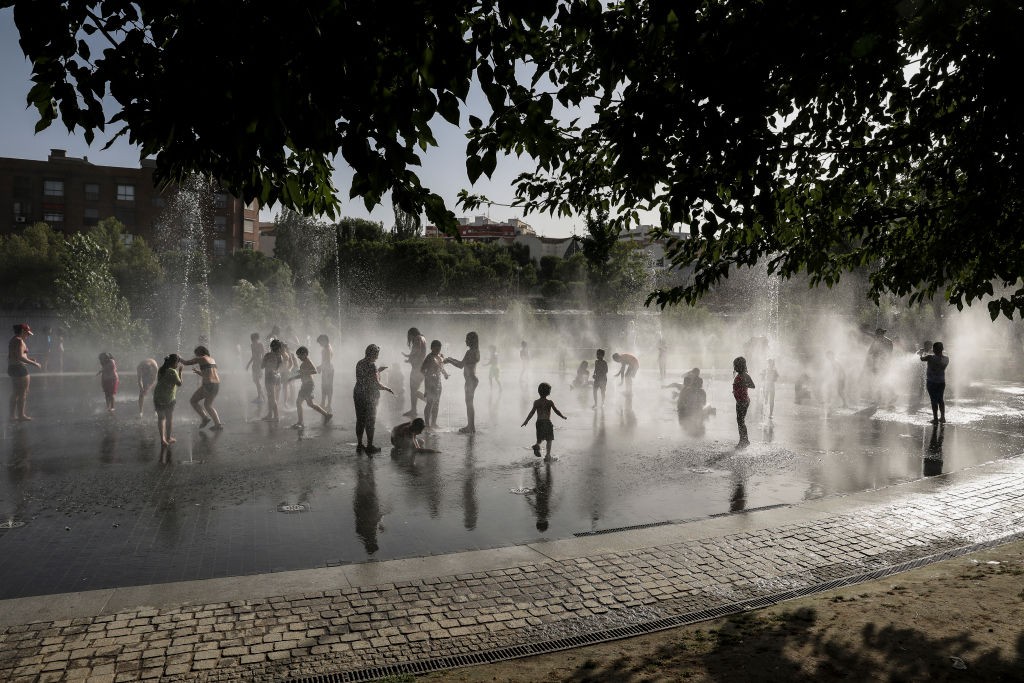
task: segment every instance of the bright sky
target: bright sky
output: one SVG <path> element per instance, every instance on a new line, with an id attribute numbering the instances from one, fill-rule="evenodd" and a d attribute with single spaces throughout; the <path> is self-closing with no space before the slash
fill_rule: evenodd
<path id="1" fill-rule="evenodd" d="M 69 156 L 80 157 L 87 156 L 92 163 L 111 166 L 137 167 L 140 161 L 137 148 L 120 139 L 107 151 L 102 149 L 115 129 L 105 137 L 98 136 L 92 146 L 88 146 L 80 134 L 69 134 L 59 121 L 40 134 L 33 134 L 37 118 L 35 110 L 26 108 L 25 97 L 30 87 L 31 66 L 20 49 L 12 9 L 2 9 L 0 13 L 0 90 L 5 96 L 0 101 L 0 156 L 19 158 L 45 160 L 51 148 L 66 149 Z M 435 134 L 439 146 L 424 155 L 419 175 L 424 185 L 441 195 L 458 217 L 466 214 L 455 207 L 458 190 L 465 188 L 501 203 L 511 203 L 511 184 L 516 175 L 530 168 L 526 163 L 513 158 L 500 161 L 491 181 L 485 178 L 470 187 L 465 168 L 465 140 L 460 130 L 438 118 Z M 522 218 L 544 236 L 565 236 L 586 231 L 583 219 L 567 219 L 535 214 L 523 217 L 520 210 L 494 205 L 490 210 L 478 210 L 475 215 L 486 215 L 495 220 Z M 335 171 L 334 180 L 342 201 L 342 215 L 372 219 L 390 227 L 394 219 L 389 200 L 368 214 L 361 200 L 347 200 L 350 177 L 350 170 L 346 166 Z M 261 213 L 263 220 L 271 220 L 275 210 Z M 469 105 L 472 110 L 475 101 L 471 96 Z"/>

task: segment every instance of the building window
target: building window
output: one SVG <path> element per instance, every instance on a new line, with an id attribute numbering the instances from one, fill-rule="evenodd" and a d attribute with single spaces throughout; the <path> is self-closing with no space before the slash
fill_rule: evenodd
<path id="1" fill-rule="evenodd" d="M 251 234 L 255 232 L 255 221 L 251 219 L 244 219 L 244 229 L 245 233 Z"/>
<path id="2" fill-rule="evenodd" d="M 85 208 L 84 213 L 83 224 L 88 227 L 97 225 L 99 220 L 99 211 L 95 208 Z"/>
<path id="3" fill-rule="evenodd" d="M 221 239 L 214 239 L 213 242 L 213 250 L 214 256 L 226 256 L 226 241 Z"/>
<path id="4" fill-rule="evenodd" d="M 215 208 L 220 209 L 227 208 L 228 198 L 227 193 L 219 192 L 214 195 L 214 202 Z"/>
<path id="5" fill-rule="evenodd" d="M 64 181 L 60 180 L 44 180 L 43 186 L 44 196 L 49 197 L 57 197 L 64 198 Z"/>
<path id="6" fill-rule="evenodd" d="M 225 216 L 221 215 L 215 215 L 214 218 L 214 230 L 218 233 L 222 233 L 226 231 L 227 224 Z"/>
<path id="7" fill-rule="evenodd" d="M 135 201 L 135 186 L 128 184 L 117 184 L 117 193 L 116 197 L 118 201 L 133 202 Z"/>
<path id="8" fill-rule="evenodd" d="M 43 213 L 43 221 L 50 225 L 51 227 L 57 225 L 62 225 L 64 221 L 64 216 L 62 212 L 48 211 Z"/>
<path id="9" fill-rule="evenodd" d="M 244 241 L 243 244 L 243 248 L 247 250 L 252 250 L 256 247 L 253 241 Z"/>
<path id="10" fill-rule="evenodd" d="M 86 200 L 95 201 L 99 199 L 100 191 L 100 186 L 96 183 L 86 183 L 84 186 L 85 198 Z"/>

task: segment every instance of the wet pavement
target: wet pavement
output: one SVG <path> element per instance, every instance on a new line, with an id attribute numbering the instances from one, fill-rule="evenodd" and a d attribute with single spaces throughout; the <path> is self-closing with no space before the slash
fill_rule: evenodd
<path id="1" fill-rule="evenodd" d="M 315 414 L 304 431 L 289 429 L 294 413 L 284 412 L 278 426 L 259 421 L 250 381 L 227 373 L 217 405 L 228 428 L 220 432 L 200 431 L 186 401 L 192 387 L 187 380 L 176 411 L 177 445 L 161 454 L 152 414 L 139 419 L 129 381 L 123 382 L 116 415 L 108 416 L 92 376 L 34 377 L 30 405 L 35 422 L 3 426 L 0 454 L 5 470 L 0 486 L 0 521 L 25 523 L 0 532 L 0 599 L 339 566 L 354 563 L 518 545 L 634 526 L 703 519 L 726 513 L 818 500 L 912 481 L 1014 456 L 1023 451 L 1024 387 L 1011 383 L 971 384 L 949 407 L 950 423 L 940 429 L 929 424 L 930 414 L 921 408 L 874 409 L 863 403 L 825 416 L 819 408 L 792 404 L 792 386 L 780 385 L 774 421 L 763 420 L 756 402 L 748 418 L 753 446 L 738 452 L 732 399 L 725 374 L 707 379 L 708 400 L 719 411 L 702 425 L 679 425 L 670 395 L 653 376 L 640 376 L 632 402 L 613 388 L 605 410 L 591 411 L 589 397 L 556 387 L 552 397 L 569 419 L 557 422 L 553 462 L 538 461 L 531 452 L 533 424 L 520 428 L 536 390 L 508 380 L 500 396 L 483 381 L 477 395 L 478 434 L 458 434 L 464 413 L 460 376 L 447 381 L 439 430 L 426 438 L 439 454 L 395 454 L 388 448 L 371 458 L 356 453 L 349 384 L 339 373 L 336 418 L 326 427 Z M 384 395 L 378 415 L 379 444 L 407 406 Z"/>

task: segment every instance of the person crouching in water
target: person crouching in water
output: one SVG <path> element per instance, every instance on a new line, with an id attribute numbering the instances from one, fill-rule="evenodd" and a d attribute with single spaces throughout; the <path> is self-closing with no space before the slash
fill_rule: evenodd
<path id="1" fill-rule="evenodd" d="M 164 358 L 163 365 L 158 369 L 156 382 L 153 392 L 153 401 L 162 446 L 169 446 L 177 441 L 172 437 L 173 414 L 176 400 L 176 390 L 182 384 L 180 359 L 177 354 L 171 354 Z"/>
<path id="2" fill-rule="evenodd" d="M 115 398 L 119 384 L 119 377 L 115 360 L 111 353 L 104 352 L 99 354 L 100 369 L 96 374 L 101 376 L 101 385 L 105 398 L 106 408 L 109 413 L 115 412 Z"/>
<path id="3" fill-rule="evenodd" d="M 297 422 L 291 428 L 300 429 L 304 428 L 302 403 L 304 403 L 323 416 L 325 424 L 331 420 L 332 414 L 314 402 L 315 383 L 312 376 L 318 372 L 310 360 L 308 349 L 304 346 L 300 346 L 296 351 L 296 355 L 299 362 L 298 373 L 287 381 L 300 380 L 300 388 L 296 397 Z"/>
<path id="4" fill-rule="evenodd" d="M 532 447 L 536 457 L 540 457 L 540 446 L 542 442 L 546 442 L 546 458 L 550 459 L 551 446 L 554 437 L 553 432 L 553 424 L 551 420 L 551 411 L 560 416 L 563 420 L 568 419 L 557 408 L 553 402 L 548 398 L 551 392 L 551 385 L 542 382 L 538 387 L 539 398 L 535 400 L 530 412 L 521 426 L 526 426 L 536 412 L 537 417 L 536 426 L 536 442 Z"/>
<path id="5" fill-rule="evenodd" d="M 749 442 L 747 428 L 745 424 L 745 418 L 750 405 L 748 390 L 756 387 L 747 370 L 747 364 L 745 358 L 741 356 L 734 359 L 733 366 L 736 376 L 733 383 L 733 394 L 736 401 L 736 416 L 739 434 L 739 440 L 737 447 L 742 448 L 748 446 Z"/>
<path id="6" fill-rule="evenodd" d="M 400 424 L 394 427 L 391 432 L 391 443 L 394 448 L 401 450 L 416 450 L 424 448 L 424 442 L 420 437 L 425 428 L 425 423 L 423 418 L 416 418 L 411 421 Z"/>

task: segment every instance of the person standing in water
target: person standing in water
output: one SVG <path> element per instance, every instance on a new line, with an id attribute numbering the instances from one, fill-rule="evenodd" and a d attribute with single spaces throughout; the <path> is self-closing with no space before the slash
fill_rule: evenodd
<path id="1" fill-rule="evenodd" d="M 659 378 L 662 382 L 666 379 L 667 373 L 667 357 L 668 345 L 663 335 L 659 335 L 657 346 L 657 359 L 659 371 Z"/>
<path id="2" fill-rule="evenodd" d="M 933 342 L 931 354 L 921 353 L 920 361 L 927 363 L 926 370 L 926 387 L 930 399 L 933 416 L 932 424 L 946 423 L 945 414 L 944 396 L 945 384 L 945 371 L 949 362 L 949 358 L 943 355 L 944 346 L 942 342 Z"/>
<path id="3" fill-rule="evenodd" d="M 403 355 L 411 367 L 409 380 L 411 409 L 403 415 L 414 419 L 417 415 L 417 404 L 419 397 L 419 390 L 425 379 L 422 368 L 427 352 L 427 346 L 425 338 L 415 326 L 407 330 L 407 344 L 410 352 Z"/>
<path id="4" fill-rule="evenodd" d="M 476 366 L 480 362 L 479 341 L 476 331 L 471 331 L 466 334 L 465 342 L 468 348 L 462 360 L 449 357 L 444 362 L 463 370 L 465 382 L 465 401 L 467 413 L 467 425 L 459 430 L 460 433 L 467 434 L 475 433 L 475 411 L 474 402 L 475 392 L 479 382 L 476 372 Z"/>
<path id="5" fill-rule="evenodd" d="M 765 387 L 765 402 L 768 409 L 768 419 L 773 420 L 776 390 L 776 386 L 779 376 L 774 359 L 767 360 L 767 368 L 764 373 Z"/>
<path id="6" fill-rule="evenodd" d="M 357 452 L 364 451 L 368 454 L 374 454 L 381 450 L 373 444 L 375 428 L 376 411 L 381 389 L 394 394 L 391 389 L 380 382 L 379 374 L 385 367 L 377 368 L 376 363 L 379 356 L 379 347 L 373 343 L 366 347 L 364 358 L 356 364 L 356 383 L 353 390 L 353 396 L 356 418 Z M 362 445 L 364 431 L 366 435 L 366 446 Z"/>
<path id="7" fill-rule="evenodd" d="M 115 360 L 112 354 L 105 352 L 99 353 L 100 370 L 95 374 L 101 377 L 101 386 L 104 394 L 106 407 L 109 414 L 115 412 L 115 398 L 119 384 L 119 377 Z"/>
<path id="8" fill-rule="evenodd" d="M 424 378 L 424 393 L 425 397 L 424 414 L 425 426 L 433 428 L 437 428 L 437 417 L 442 389 L 441 377 L 448 378 L 448 374 L 444 369 L 444 357 L 441 353 L 442 343 L 438 340 L 433 340 L 430 345 L 430 353 L 425 357 L 420 370 Z"/>
<path id="9" fill-rule="evenodd" d="M 315 390 L 313 375 L 317 372 L 315 367 L 309 358 L 308 350 L 304 345 L 295 350 L 299 365 L 297 374 L 288 381 L 300 379 L 300 387 L 296 400 L 297 422 L 293 425 L 293 429 L 304 429 L 302 404 L 304 403 L 323 416 L 325 425 L 333 416 L 330 412 L 315 403 L 313 397 Z"/>
<path id="10" fill-rule="evenodd" d="M 181 365 L 199 365 L 195 371 L 202 379 L 201 385 L 192 396 L 190 400 L 191 406 L 201 418 L 200 429 L 204 428 L 212 420 L 214 424 L 210 429 L 219 430 L 224 428 L 217 412 L 213 407 L 213 403 L 219 392 L 220 381 L 216 363 L 206 346 L 199 345 L 194 350 L 194 358 L 187 360 L 182 360 Z"/>
<path id="11" fill-rule="evenodd" d="M 525 427 L 536 412 L 537 418 L 536 427 L 536 441 L 532 448 L 536 457 L 540 457 L 540 447 L 542 442 L 546 442 L 546 459 L 550 459 L 551 447 L 554 438 L 551 414 L 553 412 L 563 419 L 568 419 L 557 408 L 553 402 L 548 397 L 551 392 L 551 386 L 547 383 L 541 383 L 538 387 L 539 398 L 535 400 L 530 412 L 522 424 Z"/>
<path id="12" fill-rule="evenodd" d="M 33 334 L 28 324 L 20 323 L 13 326 L 14 335 L 9 342 L 8 353 L 8 365 L 7 372 L 12 381 L 13 388 L 10 400 L 9 416 L 12 421 L 29 421 L 33 419 L 26 414 L 26 407 L 30 384 L 28 366 L 41 367 L 40 363 L 32 359 L 28 355 L 25 339 Z"/>
<path id="13" fill-rule="evenodd" d="M 326 410 L 330 412 L 332 409 L 334 377 L 333 354 L 333 348 L 326 334 L 322 334 L 317 337 L 317 342 L 321 347 L 321 364 L 319 370 L 321 377 L 321 406 Z"/>
<path id="14" fill-rule="evenodd" d="M 605 359 L 605 349 L 597 349 L 593 373 L 593 385 L 594 409 L 598 408 L 598 392 L 600 391 L 602 408 L 605 405 L 608 369 L 608 365 Z"/>
<path id="15" fill-rule="evenodd" d="M 743 448 L 750 445 L 745 419 L 750 403 L 748 390 L 756 387 L 747 370 L 747 364 L 745 358 L 741 356 L 734 359 L 733 366 L 736 376 L 733 383 L 733 393 L 736 403 L 736 416 L 739 434 L 739 441 L 736 447 Z"/>
<path id="16" fill-rule="evenodd" d="M 180 374 L 181 368 L 179 355 L 171 354 L 164 359 L 163 365 L 158 369 L 156 383 L 153 392 L 153 403 L 157 418 L 158 429 L 162 446 L 169 446 L 177 441 L 172 437 L 173 413 L 176 401 L 176 390 L 182 383 Z"/>
<path id="17" fill-rule="evenodd" d="M 485 365 L 489 366 L 489 386 L 492 392 L 494 384 L 497 383 L 500 395 L 502 388 L 500 374 L 499 358 L 496 345 L 489 345 L 489 358 Z"/>
<path id="18" fill-rule="evenodd" d="M 139 392 L 138 399 L 139 416 L 142 417 L 144 413 L 144 397 L 154 386 L 157 380 L 159 367 L 157 361 L 151 358 L 147 358 L 137 366 L 137 379 Z"/>
<path id="19" fill-rule="evenodd" d="M 279 420 L 279 403 L 282 380 L 282 369 L 284 361 L 281 355 L 281 341 L 273 338 L 270 343 L 270 350 L 263 356 L 260 366 L 263 371 L 267 402 L 267 412 L 262 421 L 275 422 Z"/>
<path id="20" fill-rule="evenodd" d="M 519 352 L 521 363 L 521 371 L 519 379 L 521 384 L 525 380 L 528 372 L 530 360 L 530 353 L 527 341 L 523 340 L 521 343 L 520 352 Z"/>
<path id="21" fill-rule="evenodd" d="M 250 349 L 251 353 L 250 358 L 246 365 L 246 370 L 251 371 L 252 380 L 256 386 L 258 394 L 254 402 L 258 404 L 263 403 L 264 399 L 263 385 L 260 371 L 263 358 L 266 352 L 265 346 L 260 339 L 260 335 L 257 331 L 250 334 Z"/>
<path id="22" fill-rule="evenodd" d="M 612 356 L 613 361 L 620 363 L 620 368 L 616 376 L 621 378 L 619 384 L 625 383 L 625 392 L 627 396 L 632 396 L 632 391 L 633 379 L 637 374 L 639 367 L 639 361 L 633 354 L 625 353 L 614 353 Z"/>

